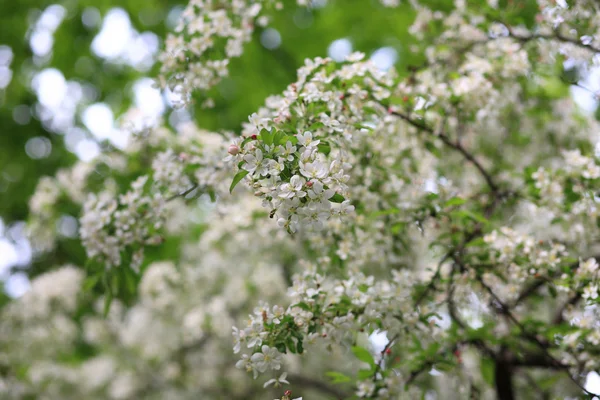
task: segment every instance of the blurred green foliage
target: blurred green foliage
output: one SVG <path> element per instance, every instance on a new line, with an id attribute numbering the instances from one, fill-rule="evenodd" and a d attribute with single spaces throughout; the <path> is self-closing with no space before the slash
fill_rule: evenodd
<path id="1" fill-rule="evenodd" d="M 31 86 L 32 75 L 46 68 L 54 68 L 60 71 L 66 79 L 93 86 L 97 93 L 96 101 L 108 103 L 117 117 L 128 109 L 132 100 L 131 84 L 139 77 L 155 75 L 156 67 L 143 73 L 129 66 L 109 62 L 95 55 L 91 49 L 91 44 L 102 25 L 90 28 L 82 22 L 82 16 L 87 7 L 94 7 L 103 18 L 109 10 L 118 7 L 124 9 L 130 17 L 133 28 L 140 32 L 151 31 L 163 40 L 168 30 L 166 18 L 173 9 L 184 5 L 183 1 L 161 0 L 90 0 L 47 1 L 26 0 L 3 3 L 0 15 L 0 45 L 9 46 L 13 53 L 12 64 L 13 78 L 6 90 L 0 92 L 0 125 L 3 133 L 0 137 L 0 216 L 6 225 L 27 219 L 27 204 L 41 176 L 54 175 L 58 169 L 72 165 L 78 157 L 66 149 L 63 135 L 48 130 L 35 114 L 37 98 Z M 303 64 L 305 58 L 327 55 L 328 46 L 336 39 L 347 38 L 352 42 L 353 49 L 370 53 L 383 46 L 390 46 L 398 51 L 400 69 L 414 61 L 405 57 L 410 42 L 406 33 L 414 12 L 407 7 L 392 10 L 381 7 L 377 1 L 347 0 L 331 0 L 325 8 L 312 10 L 299 9 L 293 6 L 294 1 L 288 1 L 284 11 L 274 15 L 271 27 L 278 30 L 282 39 L 281 47 L 270 51 L 260 44 L 261 28 L 255 32 L 255 40 L 247 45 L 243 56 L 232 61 L 231 76 L 214 90 L 216 108 L 207 110 L 196 107 L 192 114 L 199 125 L 208 129 L 238 130 L 242 121 L 264 103 L 266 96 L 279 93 L 295 79 L 296 69 Z M 66 9 L 66 16 L 55 32 L 51 57 L 42 62 L 36 61 L 29 44 L 29 38 L 36 21 L 44 10 L 54 4 L 60 4 Z M 27 270 L 31 276 L 64 262 L 84 262 L 84 255 L 76 240 L 65 238 L 54 252 L 35 262 Z M 34 160 L 27 155 L 25 148 L 27 141 L 35 137 L 44 137 L 50 140 L 53 149 L 48 157 Z M 28 123 L 14 121 L 13 114 L 16 107 L 31 111 L 32 116 Z M 83 127 L 80 117 L 76 117 L 76 126 Z M 364 17 L 368 12 L 369 17 L 367 25 Z M 78 113 L 87 105 L 81 104 Z M 78 210 L 70 210 L 77 217 Z"/>

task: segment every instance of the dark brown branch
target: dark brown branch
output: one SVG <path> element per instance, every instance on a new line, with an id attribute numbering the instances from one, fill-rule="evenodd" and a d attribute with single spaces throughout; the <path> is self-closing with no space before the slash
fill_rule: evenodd
<path id="1" fill-rule="evenodd" d="M 535 335 L 530 333 L 520 321 L 515 317 L 511 311 L 510 307 L 503 302 L 495 293 L 483 280 L 481 276 L 477 274 L 476 279 L 479 283 L 490 295 L 499 308 L 499 312 L 507 317 L 511 321 L 521 330 L 524 336 L 534 342 L 538 345 L 544 349 L 548 349 L 548 344 L 542 341 Z"/>
<path id="2" fill-rule="evenodd" d="M 453 294 L 454 294 L 454 269 L 450 276 L 448 284 L 448 291 L 447 295 L 448 311 L 451 318 L 461 329 L 467 328 L 467 324 L 460 319 L 456 310 Z M 497 358 L 495 352 L 486 345 L 485 342 L 480 339 L 472 339 L 461 342 L 463 344 L 469 344 L 474 346 L 494 360 Z"/>
<path id="3" fill-rule="evenodd" d="M 166 201 L 168 202 L 173 200 L 179 197 L 184 197 L 186 196 L 198 188 L 198 186 L 199 185 L 195 184 L 193 186 L 178 194 L 176 194 L 168 198 L 167 199 Z"/>
<path id="4" fill-rule="evenodd" d="M 592 45 L 582 43 L 579 39 L 573 38 L 568 37 L 563 35 L 559 32 L 555 31 L 554 35 L 542 34 L 535 34 L 527 36 L 516 35 L 510 27 L 506 25 L 510 32 L 510 36 L 519 41 L 526 42 L 537 39 L 555 40 L 560 42 L 573 44 L 579 47 L 596 53 L 600 53 L 600 48 L 596 47 Z"/>
<path id="5" fill-rule="evenodd" d="M 537 280 L 527 287 L 520 293 L 518 297 L 514 302 L 512 306 L 513 308 L 518 305 L 518 304 L 532 295 L 547 282 L 547 281 L 543 279 L 538 279 L 540 280 Z"/>
<path id="6" fill-rule="evenodd" d="M 498 400 L 513 400 L 515 399 L 513 383 L 512 382 L 512 368 L 509 362 L 506 359 L 507 351 L 504 347 L 498 356 L 495 360 L 495 366 L 494 373 L 495 387 Z"/>
<path id="7" fill-rule="evenodd" d="M 421 295 L 416 299 L 415 303 L 415 307 L 418 307 L 425 298 L 429 292 L 435 288 L 435 284 L 440 275 L 442 266 L 445 261 L 451 256 L 451 252 L 447 252 L 444 256 L 439 262 L 436 271 L 426 287 L 423 291 Z"/>
<path id="8" fill-rule="evenodd" d="M 567 366 L 559 362 L 554 358 L 550 358 L 544 353 L 537 354 L 529 354 L 523 357 L 519 358 L 512 356 L 510 362 L 513 366 L 518 367 L 536 368 L 551 369 L 555 369 L 562 370 L 568 368 Z"/>
<path id="9" fill-rule="evenodd" d="M 379 362 L 376 364 L 373 375 L 373 381 L 376 381 L 378 373 L 382 370 L 384 360 L 385 356 L 388 351 L 392 347 L 394 343 L 398 338 L 399 335 L 397 335 L 390 339 L 381 352 Z"/>
<path id="10" fill-rule="evenodd" d="M 408 378 L 405 384 L 407 386 L 409 385 L 422 373 L 433 367 L 433 363 L 431 361 L 427 361 L 418 369 L 412 372 L 411 373 Z"/>
<path id="11" fill-rule="evenodd" d="M 418 121 L 413 120 L 408 116 L 400 112 L 393 111 L 390 113 L 404 120 L 414 127 L 427 133 L 430 135 L 438 138 L 447 146 L 462 154 L 464 158 L 473 164 L 483 177 L 487 184 L 494 193 L 498 193 L 499 189 L 497 185 L 492 178 L 491 175 L 473 155 L 463 147 L 461 143 L 452 141 L 444 132 L 437 132 L 432 128 Z"/>

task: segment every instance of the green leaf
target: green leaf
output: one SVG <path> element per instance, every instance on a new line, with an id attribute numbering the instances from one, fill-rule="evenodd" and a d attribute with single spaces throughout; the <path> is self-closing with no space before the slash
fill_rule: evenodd
<path id="1" fill-rule="evenodd" d="M 334 371 L 329 371 L 324 374 L 328 377 L 331 378 L 331 382 L 335 384 L 342 383 L 350 382 L 351 378 L 342 373 Z"/>
<path id="2" fill-rule="evenodd" d="M 494 386 L 495 382 L 495 366 L 493 360 L 490 358 L 486 357 L 481 359 L 481 373 L 484 380 L 489 386 Z"/>
<path id="3" fill-rule="evenodd" d="M 93 289 L 99 281 L 101 277 L 100 273 L 97 275 L 91 276 L 87 278 L 86 279 L 83 285 L 83 291 L 89 291 Z"/>
<path id="4" fill-rule="evenodd" d="M 271 145 L 273 144 L 274 134 L 265 129 L 262 129 L 260 133 L 260 138 L 263 143 L 267 145 Z"/>
<path id="5" fill-rule="evenodd" d="M 277 350 L 281 353 L 287 354 L 287 352 L 286 345 L 283 343 L 277 343 L 275 346 Z"/>
<path id="6" fill-rule="evenodd" d="M 358 371 L 357 376 L 357 377 L 359 380 L 363 380 L 372 378 L 373 374 L 374 374 L 373 369 L 366 369 Z"/>
<path id="7" fill-rule="evenodd" d="M 137 285 L 136 279 L 135 272 L 129 268 L 124 268 L 124 270 L 125 284 L 127 289 L 130 294 L 135 294 Z"/>
<path id="8" fill-rule="evenodd" d="M 244 147 L 249 141 L 253 140 L 255 140 L 251 138 L 253 137 L 248 137 L 242 141 L 240 145 L 240 148 L 243 149 Z"/>
<path id="9" fill-rule="evenodd" d="M 568 96 L 569 90 L 569 86 L 563 82 L 557 77 L 549 77 L 542 83 L 542 89 L 545 95 L 552 99 L 556 99 Z"/>
<path id="10" fill-rule="evenodd" d="M 450 213 L 451 216 L 460 219 L 470 219 L 480 223 L 487 224 L 490 222 L 481 214 L 476 212 L 474 212 L 467 210 L 455 210 Z"/>
<path id="11" fill-rule="evenodd" d="M 112 292 L 110 290 L 106 292 L 105 296 L 104 307 L 103 311 L 104 317 L 107 317 L 109 310 L 110 312 L 110 307 L 112 302 L 113 296 Z"/>
<path id="12" fill-rule="evenodd" d="M 440 347 L 440 343 L 436 342 L 435 342 L 431 344 L 425 349 L 425 355 L 430 358 L 433 358 L 437 353 Z"/>
<path id="13" fill-rule="evenodd" d="M 393 225 L 392 224 L 391 230 L 392 234 L 396 235 L 400 233 L 406 226 L 406 223 L 404 222 L 399 222 Z"/>
<path id="14" fill-rule="evenodd" d="M 294 341 L 291 336 L 286 339 L 286 346 L 290 351 L 290 352 L 295 354 L 296 352 L 296 346 Z"/>
<path id="15" fill-rule="evenodd" d="M 426 149 L 435 156 L 439 158 L 441 155 L 441 153 L 439 149 L 433 142 L 429 141 L 425 141 L 425 143 L 424 144 Z"/>
<path id="16" fill-rule="evenodd" d="M 329 201 L 336 203 L 341 203 L 346 200 L 345 199 L 341 194 L 337 193 L 335 195 L 330 198 L 329 197 Z"/>
<path id="17" fill-rule="evenodd" d="M 274 135 L 273 142 L 274 146 L 283 145 L 281 144 L 285 145 L 285 141 L 286 137 L 285 133 L 282 131 L 276 131 Z"/>
<path id="18" fill-rule="evenodd" d="M 234 177 L 230 187 L 230 192 L 231 194 L 233 190 L 238 183 L 247 175 L 248 175 L 249 171 L 243 170 L 241 171 L 239 171 Z"/>
<path id="19" fill-rule="evenodd" d="M 370 365 L 370 366 L 374 366 L 375 364 L 374 359 L 370 352 L 366 349 L 362 347 L 357 346 L 353 346 L 351 349 L 357 359 L 366 363 Z"/>
<path id="20" fill-rule="evenodd" d="M 298 340 L 297 345 L 297 352 L 300 354 L 302 354 L 304 350 L 303 347 L 303 342 L 302 340 Z"/>
<path id="21" fill-rule="evenodd" d="M 296 136 L 290 135 L 286 135 L 282 140 L 282 145 L 288 144 L 287 143 L 288 141 L 292 143 L 292 145 L 296 145 L 298 143 L 298 139 Z"/>
<path id="22" fill-rule="evenodd" d="M 327 155 L 331 152 L 331 147 L 329 143 L 321 141 L 317 146 L 319 152 L 324 154 Z"/>
<path id="23" fill-rule="evenodd" d="M 311 307 L 307 304 L 305 302 L 302 302 L 295 304 L 291 307 L 298 307 L 304 310 L 308 311 L 312 311 Z"/>
<path id="24" fill-rule="evenodd" d="M 206 191 L 209 196 L 212 203 L 216 202 L 216 194 L 214 190 L 210 189 Z"/>
<path id="25" fill-rule="evenodd" d="M 301 331 L 296 330 L 292 330 L 292 336 L 296 337 L 300 342 L 303 340 L 304 336 Z M 294 326 L 295 326 L 295 323 L 293 317 L 291 317 L 290 320 L 290 324 Z"/>
<path id="26" fill-rule="evenodd" d="M 450 199 L 444 203 L 444 207 L 447 207 L 458 206 L 463 204 L 467 201 L 464 199 L 459 197 L 455 197 Z"/>
<path id="27" fill-rule="evenodd" d="M 435 365 L 435 369 L 444 372 L 448 372 L 453 371 L 456 367 L 456 363 L 451 362 L 446 360 L 438 360 Z"/>

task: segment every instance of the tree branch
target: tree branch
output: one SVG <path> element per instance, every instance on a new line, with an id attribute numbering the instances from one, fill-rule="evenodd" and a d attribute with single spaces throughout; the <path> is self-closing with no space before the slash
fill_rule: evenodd
<path id="1" fill-rule="evenodd" d="M 498 400 L 515 400 L 514 389 L 512 381 L 512 369 L 510 363 L 506 361 L 507 350 L 506 348 L 502 348 L 499 355 L 495 360 L 495 366 L 494 373 L 495 387 Z"/>
<path id="2" fill-rule="evenodd" d="M 199 185 L 195 184 L 193 186 L 178 194 L 176 194 L 166 199 L 168 200 L 165 201 L 169 202 L 179 197 L 185 197 L 199 187 L 197 186 Z"/>
<path id="3" fill-rule="evenodd" d="M 582 43 L 581 41 L 575 38 L 571 38 L 563 35 L 557 30 L 554 31 L 554 35 L 542 34 L 535 34 L 527 36 L 516 35 L 513 31 L 511 27 L 505 24 L 509 31 L 510 37 L 511 37 L 522 42 L 526 42 L 537 39 L 555 40 L 560 42 L 572 44 L 576 46 L 596 53 L 600 53 L 600 48 L 594 46 Z"/>
<path id="4" fill-rule="evenodd" d="M 492 290 L 489 286 L 484 283 L 481 277 L 477 275 L 476 279 L 490 294 L 501 307 L 503 312 L 521 331 L 524 337 L 532 341 L 539 346 L 545 357 L 554 365 L 565 371 L 570 380 L 586 393 L 591 395 L 594 394 L 590 392 L 570 373 L 568 365 L 565 365 L 549 353 L 549 344 L 541 341 L 536 335 L 529 332 L 525 328 L 512 314 L 510 310 Z"/>
<path id="5" fill-rule="evenodd" d="M 413 120 L 409 116 L 397 111 L 392 111 L 391 114 L 404 120 L 414 127 L 429 134 L 430 135 L 438 138 L 447 146 L 462 154 L 464 158 L 473 164 L 483 177 L 487 184 L 494 193 L 498 193 L 499 189 L 497 185 L 493 180 L 491 175 L 473 155 L 463 147 L 461 143 L 452 141 L 444 132 L 435 132 L 434 129 L 418 121 Z"/>
<path id="6" fill-rule="evenodd" d="M 543 279 L 539 279 L 524 289 L 519 295 L 512 305 L 513 308 L 519 304 L 521 302 L 526 299 L 530 296 L 534 294 L 538 289 L 544 285 L 547 281 Z"/>

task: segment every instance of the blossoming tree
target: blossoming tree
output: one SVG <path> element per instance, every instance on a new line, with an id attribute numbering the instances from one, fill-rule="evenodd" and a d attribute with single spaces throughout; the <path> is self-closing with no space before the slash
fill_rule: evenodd
<path id="1" fill-rule="evenodd" d="M 600 234 L 598 125 L 594 116 L 581 110 L 570 95 L 569 86 L 586 87 L 581 78 L 597 64 L 600 50 L 600 5 L 594 0 L 481 1 L 381 0 L 372 4 L 373 9 L 402 7 L 413 16 L 409 31 L 417 40 L 404 57 L 413 61 L 408 68 L 381 70 L 361 52 L 348 55 L 343 62 L 317 56 L 307 60 L 284 92 L 268 98 L 238 132 L 210 131 L 191 121 L 174 130 L 156 125 L 137 131 L 126 149 L 108 148 L 97 158 L 41 180 L 30 202 L 30 237 L 38 253 L 51 251 L 58 244 L 53 225 L 66 204 L 81 210 L 79 237 L 89 258 L 85 269 L 68 265 L 35 278 L 29 293 L 3 307 L 0 329 L 1 389 L 13 398 L 209 399 L 250 398 L 501 399 L 593 398 L 585 386 L 586 375 L 600 368 L 599 239 Z M 182 108 L 193 102 L 211 108 L 217 87 L 261 27 L 268 26 L 283 7 L 315 7 L 312 1 L 191 0 L 177 28 L 166 38 L 157 85 L 175 94 Z M 353 7 L 337 0 L 332 7 Z"/>

